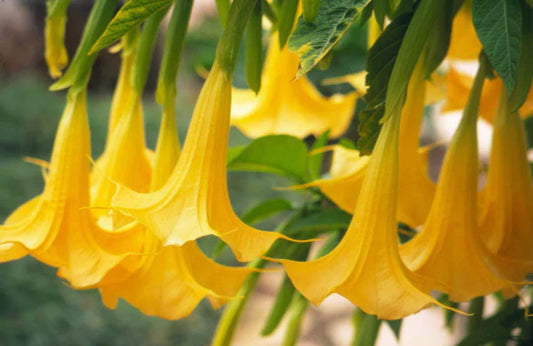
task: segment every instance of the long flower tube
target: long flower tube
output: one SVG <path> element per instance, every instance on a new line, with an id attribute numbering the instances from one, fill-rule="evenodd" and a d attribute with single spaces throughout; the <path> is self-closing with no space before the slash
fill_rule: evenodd
<path id="1" fill-rule="evenodd" d="M 510 286 L 510 282 L 497 277 L 486 264 L 486 249 L 481 242 L 477 226 L 478 153 L 477 144 L 477 111 L 484 79 L 484 74 L 481 66 L 476 77 L 472 91 L 461 121 L 452 139 L 445 157 L 434 199 L 426 222 L 422 231 L 411 240 L 400 247 L 401 256 L 410 270 L 434 279 L 437 284 L 437 289 L 448 294 L 451 301 L 459 302 L 467 301 L 473 298 L 489 294 Z"/>
<path id="2" fill-rule="evenodd" d="M 75 287 L 94 286 L 113 267 L 129 255 L 128 242 L 123 240 L 124 234 L 111 234 L 101 229 L 94 220 L 90 210 L 86 208 L 89 204 L 89 175 L 90 139 L 86 108 L 86 99 L 85 90 L 77 92 L 69 92 L 65 109 L 58 128 L 51 159 L 49 172 L 43 193 L 20 207 L 15 211 L 6 224 L 0 227 L 0 244 L 16 244 L 24 247 L 28 253 L 40 261 L 59 268 L 58 275 L 68 280 Z"/>
<path id="3" fill-rule="evenodd" d="M 530 248 L 533 243 L 533 189 L 527 155 L 527 145 L 523 124 L 517 112 L 510 112 L 506 92 L 502 90 L 498 111 L 493 123 L 493 129 L 492 146 L 486 185 L 480 193 L 479 227 L 481 236 L 489 250 L 496 255 L 515 261 L 498 269 L 509 279 L 516 281 L 524 280 L 526 274 L 533 270 L 533 253 Z"/>
<path id="4" fill-rule="evenodd" d="M 409 85 L 407 97 L 402 113 L 400 124 L 399 147 L 400 162 L 399 177 L 400 195 L 399 195 L 397 212 L 399 221 L 414 227 L 421 225 L 425 221 L 433 196 L 435 188 L 434 183 L 427 177 L 427 158 L 428 148 L 419 148 L 419 136 L 423 115 L 426 83 L 424 79 L 422 64 L 418 64 L 414 72 Z M 355 149 L 350 155 L 341 155 L 347 150 L 336 149 L 334 159 L 335 165 L 352 166 L 349 170 L 334 169 L 331 173 L 333 179 L 322 179 L 302 186 L 316 186 L 343 210 L 352 213 L 355 208 L 363 181 L 368 168 L 369 161 L 367 157 L 361 157 Z"/>
<path id="5" fill-rule="evenodd" d="M 211 234 L 215 235 L 230 245 L 239 260 L 248 261 L 264 253 L 275 240 L 286 237 L 278 233 L 257 230 L 244 224 L 233 212 L 229 199 L 226 182 L 226 147 L 228 140 L 231 93 L 231 80 L 227 73 L 215 62 L 198 98 L 183 150 L 171 176 L 165 184 L 158 190 L 148 194 L 138 193 L 120 185 L 113 199 L 112 207 L 138 220 L 150 229 L 167 245 L 182 245 L 189 241 Z"/>
<path id="6" fill-rule="evenodd" d="M 221 265 L 208 258 L 198 247 L 194 241 L 187 243 L 183 246 L 163 246 L 162 242 L 148 230 L 143 233 L 142 256 L 130 257 L 128 262 L 124 261 L 110 271 L 99 286 L 100 294 L 105 305 L 113 310 L 116 306 L 119 298 L 123 298 L 144 313 L 167 319 L 176 319 L 188 316 L 201 300 L 207 296 L 214 307 L 218 307 L 235 295 L 247 276 L 252 270 L 245 268 L 234 268 Z M 167 97 L 165 103 L 156 153 L 154 171 L 151 187 L 155 190 L 162 186 L 171 174 L 178 158 L 179 148 L 173 110 L 167 109 L 174 106 L 173 98 Z M 225 280 L 218 280 L 221 276 Z"/>
<path id="7" fill-rule="evenodd" d="M 432 284 L 420 276 L 409 271 L 403 263 L 399 255 L 397 232 L 397 210 L 399 156 L 398 145 L 400 122 L 400 114 L 393 114 L 383 125 L 368 166 L 368 170 L 363 183 L 353 218 L 342 240 L 334 250 L 320 259 L 307 262 L 281 260 L 294 286 L 311 302 L 318 305 L 330 294 L 335 292 L 340 294 L 369 314 L 376 315 L 382 319 L 399 319 L 414 313 L 432 304 L 439 304 L 436 300 L 426 293 L 431 289 Z"/>
<path id="8" fill-rule="evenodd" d="M 337 137 L 343 134 L 347 128 L 352 117 L 358 93 L 352 92 L 346 95 L 337 94 L 327 98 L 321 95 L 318 91 L 305 76 L 295 79 L 299 64 L 297 55 L 290 52 L 287 47 L 280 49 L 277 31 L 271 35 L 269 46 L 262 77 L 262 86 L 258 94 L 248 89 L 232 89 L 231 124 L 235 126 L 246 135 L 253 138 L 271 134 L 286 134 L 300 137 L 304 137 L 312 134 L 317 136 L 329 129 L 331 137 Z"/>

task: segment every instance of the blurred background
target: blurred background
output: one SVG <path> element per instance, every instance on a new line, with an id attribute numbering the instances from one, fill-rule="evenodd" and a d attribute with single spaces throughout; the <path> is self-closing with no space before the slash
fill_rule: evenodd
<path id="1" fill-rule="evenodd" d="M 55 269 L 28 258 L 0 265 L 0 345 L 209 345 L 221 311 L 214 311 L 204 301 L 189 318 L 178 321 L 168 321 L 143 315 L 122 300 L 114 312 L 103 307 L 97 290 L 77 291 L 71 289 L 55 275 Z M 43 181 L 40 167 L 22 160 L 27 157 L 49 160 L 56 128 L 65 103 L 65 92 L 48 92 L 51 83 L 43 56 L 43 31 L 46 3 L 42 0 L 2 0 L 0 4 L 0 154 L 0 223 L 17 207 L 42 191 Z M 179 73 L 177 110 L 180 138 L 183 142 L 197 95 L 203 82 L 196 71 L 209 68 L 213 62 L 216 44 L 222 30 L 213 0 L 196 0 Z M 303 326 L 300 345 L 348 345 L 352 337 L 351 317 L 354 310 L 352 305 L 339 296 L 331 296 L 320 308 L 310 307 Z M 94 66 L 89 89 L 88 109 L 92 134 L 93 158 L 97 158 L 102 152 L 107 130 L 107 118 L 120 61 L 120 55 L 102 51 Z M 235 345 L 279 345 L 283 333 L 283 327 L 270 338 L 261 339 L 259 334 L 281 279 L 281 272 L 265 274 L 245 311 L 235 339 Z M 319 84 L 322 79 L 360 71 L 364 68 L 366 56 L 366 29 L 354 24 L 336 47 L 328 70 L 313 70 L 309 76 L 324 94 L 350 91 L 349 85 L 326 86 Z M 229 172 L 228 179 L 232 204 L 238 215 L 261 200 L 274 197 L 284 197 L 296 202 L 302 198 L 301 193 L 277 191 L 273 187 L 290 185 L 289 181 L 271 175 Z M 457 320 L 454 336 L 444 328 L 442 309 L 432 308 L 406 319 L 402 328 L 401 345 L 451 345 L 462 333 L 462 320 Z M 164 36 L 160 36 L 143 102 L 146 130 L 147 146 L 154 148 L 159 125 L 161 108 L 153 98 Z M 68 13 L 66 44 L 69 56 L 73 57 L 93 0 L 72 0 Z M 425 129 L 426 137 L 439 140 L 450 138 L 459 118 L 458 114 L 426 121 Z M 490 127 L 482 123 L 480 135 L 482 158 L 486 157 L 490 140 Z M 377 345 L 390 345 L 396 343 L 391 330 L 383 324 Z M 444 148 L 433 150 L 431 162 L 432 177 L 436 179 Z M 242 145 L 251 141 L 233 128 L 230 135 L 230 146 Z M 242 55 L 235 76 L 235 86 L 245 87 Z M 259 225 L 267 230 L 275 227 L 279 218 Z M 353 123 L 346 134 L 354 140 L 357 124 Z M 214 241 L 207 239 L 200 244 L 205 248 L 212 247 Z M 495 307 L 488 302 L 487 313 Z M 528 121 L 529 129 L 533 129 L 533 122 Z"/>
<path id="2" fill-rule="evenodd" d="M 213 311 L 206 302 L 202 303 L 190 317 L 179 321 L 168 321 L 143 315 L 122 300 L 115 311 L 108 310 L 102 304 L 97 290 L 77 291 L 71 289 L 55 275 L 55 269 L 38 262 L 28 256 L 24 259 L 0 265 L 0 345 L 208 345 L 221 311 Z M 48 92 L 51 83 L 43 56 L 43 31 L 46 6 L 44 0 L 2 0 L 0 4 L 0 152 L 0 223 L 18 206 L 41 192 L 44 185 L 40 167 L 22 160 L 27 157 L 49 160 L 57 125 L 65 103 L 65 92 Z M 222 30 L 213 0 L 196 0 L 179 74 L 177 110 L 180 138 L 183 143 L 188 122 L 203 80 L 195 71 L 200 68 L 209 69 L 213 61 L 217 40 Z M 88 109 L 91 129 L 93 158 L 97 158 L 102 152 L 107 130 L 107 117 L 120 62 L 120 55 L 103 51 L 99 56 L 93 69 L 88 96 Z M 240 213 L 263 198 L 283 196 L 297 201 L 300 193 L 275 191 L 272 186 L 287 186 L 289 182 L 270 174 L 229 173 L 230 196 L 235 210 Z M 366 45 L 366 32 L 357 26 L 336 49 L 331 71 L 315 71 L 311 77 L 317 81 L 326 77 L 364 69 Z M 148 147 L 154 148 L 159 125 L 161 108 L 154 100 L 155 85 L 162 48 L 163 35 L 160 35 L 143 103 Z M 245 345 L 250 337 L 258 338 L 260 324 L 268 310 L 268 301 L 275 293 L 279 275 L 267 275 L 257 294 L 264 298 L 257 303 L 265 312 L 248 314 L 243 318 L 247 323 L 238 330 Z M 74 54 L 93 0 L 72 0 L 68 10 L 66 46 L 71 58 Z M 232 128 L 230 146 L 247 144 L 249 140 Z M 245 87 L 243 73 L 243 57 L 235 74 L 235 85 Z M 347 85 L 321 88 L 325 94 L 350 90 Z M 255 330 L 248 328 L 255 320 L 259 324 Z M 276 224 L 275 220 L 261 226 L 270 227 Z M 322 336 L 318 344 L 328 344 Z"/>

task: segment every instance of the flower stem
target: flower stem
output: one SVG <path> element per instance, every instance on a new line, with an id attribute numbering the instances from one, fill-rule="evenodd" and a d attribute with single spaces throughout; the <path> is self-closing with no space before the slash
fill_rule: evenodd
<path id="1" fill-rule="evenodd" d="M 97 0 L 92 9 L 85 27 L 80 44 L 71 63 L 63 77 L 50 87 L 51 91 L 61 90 L 70 87 L 77 89 L 84 89 L 89 80 L 93 63 L 96 58 L 97 54 L 88 55 L 89 51 L 92 46 L 103 32 L 114 14 L 118 0 Z"/>
<path id="2" fill-rule="evenodd" d="M 165 16 L 168 10 L 168 7 L 154 14 L 147 20 L 142 29 L 135 58 L 134 67 L 132 78 L 132 83 L 134 90 L 140 94 L 145 86 L 150 68 L 153 50 L 155 45 L 160 24 L 162 20 Z"/>
<path id="3" fill-rule="evenodd" d="M 356 309 L 353 317 L 353 321 L 355 329 L 355 334 L 354 338 L 352 342 L 352 346 L 367 346 L 374 345 L 377 339 L 382 320 L 378 319 L 375 315 L 369 315 L 365 313 L 360 309 Z"/>
<path id="4" fill-rule="evenodd" d="M 225 29 L 217 45 L 216 59 L 221 69 L 226 73 L 227 78 L 231 78 L 235 66 L 237 55 L 246 25 L 251 14 L 255 6 L 256 0 L 234 0 L 231 6 L 226 24 Z"/>
<path id="5" fill-rule="evenodd" d="M 174 96 L 176 92 L 176 88 L 175 84 L 178 71 L 185 37 L 190 17 L 192 7 L 194 0 L 176 0 L 175 4 L 168 28 L 158 80 L 156 94 L 156 99 L 161 105 L 166 103 L 165 98 Z"/>

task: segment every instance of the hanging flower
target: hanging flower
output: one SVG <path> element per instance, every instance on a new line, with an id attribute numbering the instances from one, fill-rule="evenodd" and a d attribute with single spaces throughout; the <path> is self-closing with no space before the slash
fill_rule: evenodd
<path id="1" fill-rule="evenodd" d="M 399 186 L 398 181 L 399 158 L 398 147 L 398 135 L 400 124 L 399 114 L 394 114 L 383 126 L 369 162 L 366 175 L 362 185 L 354 215 L 344 237 L 335 249 L 320 259 L 307 262 L 281 260 L 295 287 L 309 300 L 315 304 L 319 304 L 330 294 L 335 292 L 341 294 L 368 314 L 373 314 L 382 319 L 399 319 L 414 313 L 432 304 L 439 303 L 427 294 L 431 285 L 422 277 L 409 271 L 400 259 L 398 248 L 396 209 Z"/>
<path id="2" fill-rule="evenodd" d="M 400 190 L 397 213 L 399 221 L 414 227 L 422 224 L 426 218 L 435 188 L 433 183 L 427 176 L 427 154 L 430 147 L 420 148 L 418 142 L 424 108 L 425 82 L 421 66 L 417 66 L 408 90 L 407 99 L 403 109 L 400 125 L 399 153 L 400 157 L 399 182 Z M 350 150 L 352 154 L 346 155 L 347 149 L 337 149 L 334 154 L 333 165 L 331 173 L 332 179 L 322 179 L 302 186 L 316 186 L 343 210 L 352 213 L 355 209 L 362 183 L 368 168 L 369 161 L 367 157 L 360 157 L 357 150 Z M 351 166 L 351 169 L 336 169 L 335 166 Z"/>
<path id="3" fill-rule="evenodd" d="M 506 92 L 503 91 L 497 113 L 493 123 L 492 148 L 486 185 L 480 195 L 479 226 L 482 238 L 490 251 L 499 256 L 515 261 L 499 269 L 503 274 L 511 280 L 518 281 L 524 280 L 525 275 L 533 269 L 533 253 L 530 248 L 533 243 L 533 189 L 527 155 L 527 144 L 523 124 L 517 112 L 509 112 Z"/>
<path id="4" fill-rule="evenodd" d="M 229 120 L 231 97 L 231 80 L 215 63 L 206 81 L 198 99 L 183 150 L 171 176 L 165 184 L 158 190 L 148 194 L 137 193 L 123 186 L 119 187 L 113 199 L 112 207 L 138 220 L 151 230 L 167 245 L 182 245 L 189 241 L 212 234 L 224 240 L 234 251 L 239 260 L 248 261 L 264 253 L 276 239 L 287 237 L 275 232 L 260 231 L 244 224 L 233 212 L 229 199 L 226 182 L 226 156 L 229 127 Z"/>
<path id="5" fill-rule="evenodd" d="M 487 251 L 482 245 L 477 226 L 477 191 L 478 169 L 477 130 L 476 124 L 477 116 L 477 106 L 484 78 L 478 75 L 479 80 L 472 94 L 462 119 L 447 151 L 434 198 L 427 220 L 422 231 L 411 240 L 401 246 L 400 253 L 408 267 L 416 273 L 433 278 L 437 284 L 436 288 L 448 294 L 452 301 L 462 302 L 480 296 L 492 293 L 509 286 L 509 282 L 496 277 L 490 270 L 485 261 Z"/>
<path id="6" fill-rule="evenodd" d="M 123 298 L 144 313 L 167 319 L 176 319 L 188 316 L 201 300 L 207 296 L 214 307 L 218 307 L 236 294 L 251 269 L 226 267 L 211 260 L 200 250 L 194 241 L 186 243 L 182 246 L 163 246 L 162 242 L 150 231 L 143 232 L 142 247 L 138 250 L 145 255 L 130 258 L 122 262 L 104 277 L 99 287 L 103 302 L 108 308 L 115 309 L 119 297 Z M 179 155 L 179 144 L 176 130 L 174 104 L 173 98 L 166 97 L 161 126 L 157 145 L 152 187 L 153 191 L 162 186 L 171 174 Z"/>
<path id="7" fill-rule="evenodd" d="M 237 127 L 246 135 L 253 138 L 271 134 L 286 134 L 301 137 L 312 135 L 319 135 L 329 129 L 331 137 L 337 137 L 344 133 L 350 123 L 358 94 L 354 92 L 346 95 L 334 95 L 329 98 L 323 97 L 320 93 L 305 76 L 295 79 L 298 68 L 298 56 L 288 51 L 287 46 L 280 50 L 278 36 L 275 32 L 271 37 L 262 77 L 262 87 L 257 95 L 251 90 L 233 89 L 231 119 L 231 124 Z"/>
<path id="8" fill-rule="evenodd" d="M 32 256 L 45 263 L 59 268 L 58 275 L 68 280 L 74 287 L 85 287 L 94 285 L 114 266 L 129 254 L 129 244 L 122 233 L 110 234 L 97 227 L 90 210 L 86 208 L 89 204 L 89 174 L 90 138 L 86 110 L 86 101 L 85 90 L 68 94 L 67 104 L 60 122 L 55 141 L 45 187 L 43 193 L 17 209 L 6 224 L 0 227 L 0 244 L 18 244 L 24 247 Z"/>

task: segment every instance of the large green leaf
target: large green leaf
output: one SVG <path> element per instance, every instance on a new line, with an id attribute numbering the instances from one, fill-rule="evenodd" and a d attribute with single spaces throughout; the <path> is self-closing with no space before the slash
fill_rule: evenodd
<path id="1" fill-rule="evenodd" d="M 521 23 L 522 16 L 519 0 L 473 0 L 472 12 L 473 16 L 473 22 L 476 32 L 491 63 L 498 74 L 502 79 L 509 93 L 513 90 L 516 82 L 519 57 L 520 53 Z"/>
<path id="2" fill-rule="evenodd" d="M 260 203 L 244 213 L 241 217 L 242 221 L 248 224 L 252 225 L 257 223 L 263 220 L 280 212 L 284 211 L 293 210 L 292 204 L 288 200 L 280 198 L 274 198 L 272 199 L 268 199 Z"/>
<path id="3" fill-rule="evenodd" d="M 349 214 L 339 209 L 333 208 L 322 209 L 308 214 L 296 220 L 287 227 L 287 232 L 293 233 L 296 232 L 326 232 L 340 229 L 344 229 L 349 226 L 352 216 Z"/>
<path id="4" fill-rule="evenodd" d="M 412 13 L 407 13 L 400 16 L 389 25 L 370 49 L 367 58 L 367 67 L 368 73 L 366 79 L 366 83 L 369 87 L 367 93 L 364 98 L 366 102 L 366 108 L 361 111 L 358 115 L 359 121 L 358 127 L 359 137 L 357 146 L 361 154 L 366 155 L 371 153 L 381 128 L 380 121 L 384 114 L 385 106 L 385 99 L 387 92 L 387 88 L 394 64 L 406 31 L 412 17 Z"/>
<path id="5" fill-rule="evenodd" d="M 172 4 L 173 0 L 129 0 L 118 12 L 106 28 L 102 35 L 98 39 L 91 49 L 90 54 L 97 52 L 107 47 L 122 37 L 128 32 L 142 23 L 152 15 L 168 7 Z"/>
<path id="6" fill-rule="evenodd" d="M 228 159 L 227 166 L 228 170 L 237 170 L 272 173 L 288 177 L 298 182 L 305 182 L 308 180 L 307 169 L 308 154 L 306 145 L 299 139 L 295 137 L 284 135 L 272 135 L 259 138 L 248 145 L 244 147 L 230 148 L 228 152 Z"/>
<path id="7" fill-rule="evenodd" d="M 518 65 L 517 80 L 509 101 L 509 107 L 513 112 L 518 110 L 526 100 L 530 90 L 533 77 L 533 65 L 531 62 L 531 58 L 533 55 L 533 9 L 523 4 L 522 9 L 523 20 L 522 22 L 521 45 L 521 50 Z"/>
<path id="8" fill-rule="evenodd" d="M 298 72 L 297 77 L 301 76 L 309 71 L 320 62 L 340 39 L 357 17 L 362 9 L 369 0 L 321 0 L 318 14 L 313 22 L 307 22 L 300 16 L 296 28 L 289 40 L 289 49 L 297 54 L 300 59 L 300 68 Z"/>

